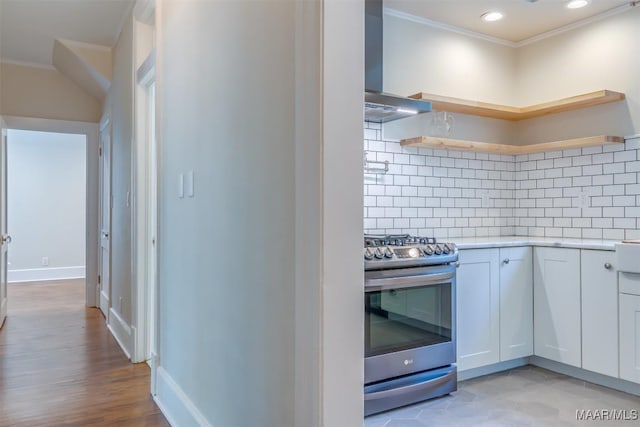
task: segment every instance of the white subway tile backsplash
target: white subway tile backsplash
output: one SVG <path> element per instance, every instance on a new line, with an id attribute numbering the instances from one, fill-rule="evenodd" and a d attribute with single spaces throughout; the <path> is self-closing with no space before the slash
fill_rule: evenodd
<path id="1" fill-rule="evenodd" d="M 614 184 L 633 184 L 637 183 L 637 174 L 635 173 L 619 173 L 614 176 Z"/>
<path id="2" fill-rule="evenodd" d="M 634 139 L 629 139 L 625 141 L 625 150 L 640 150 L 640 138 L 632 138 Z"/>
<path id="3" fill-rule="evenodd" d="M 624 173 L 625 171 L 625 164 L 623 163 L 609 163 L 603 165 L 603 173 L 606 174 L 615 174 Z"/>
<path id="4" fill-rule="evenodd" d="M 567 168 L 563 168 L 563 176 L 566 177 L 571 177 L 580 176 L 582 173 L 582 168 L 580 167 L 565 167 Z"/>
<path id="5" fill-rule="evenodd" d="M 565 159 L 569 161 L 574 166 L 580 166 L 591 165 L 592 163 L 592 157 L 590 156 L 578 156 L 574 157 L 566 157 Z"/>
<path id="6" fill-rule="evenodd" d="M 585 175 L 602 175 L 602 165 L 591 165 L 589 166 L 583 166 L 582 169 L 582 174 Z"/>
<path id="7" fill-rule="evenodd" d="M 617 163 L 623 162 L 634 161 L 636 160 L 636 151 L 634 150 L 630 150 L 626 151 L 622 151 L 614 153 L 614 162 Z"/>
<path id="8" fill-rule="evenodd" d="M 612 229 L 604 229 L 603 232 L 603 239 L 612 240 L 620 240 L 625 239 L 625 235 L 624 230 Z"/>
<path id="9" fill-rule="evenodd" d="M 582 154 L 584 155 L 601 153 L 603 152 L 602 147 L 603 146 L 595 146 L 593 147 L 587 147 L 582 149 Z"/>
<path id="10" fill-rule="evenodd" d="M 636 228 L 636 218 L 614 218 L 613 221 L 613 227 L 616 229 L 632 229 Z"/>
<path id="11" fill-rule="evenodd" d="M 582 238 L 587 239 L 603 239 L 603 230 L 601 229 L 596 228 L 592 228 L 590 229 L 583 229 L 582 232 Z"/>
<path id="12" fill-rule="evenodd" d="M 624 217 L 625 212 L 623 207 L 604 207 L 603 210 L 603 217 L 619 218 Z"/>
<path id="13" fill-rule="evenodd" d="M 636 200 L 635 196 L 614 196 L 613 199 L 613 206 L 620 206 L 631 207 L 635 206 L 635 202 Z"/>
<path id="14" fill-rule="evenodd" d="M 592 177 L 592 181 L 593 185 L 608 185 L 613 184 L 613 175 L 600 175 Z"/>
<path id="15" fill-rule="evenodd" d="M 365 175 L 364 202 L 364 228 L 369 233 L 409 233 L 434 236 L 441 239 L 469 236 L 523 235 L 586 238 L 640 238 L 639 222 L 640 216 L 640 138 L 630 139 L 624 144 L 514 156 L 426 149 L 400 146 L 399 142 L 382 140 L 381 124 L 365 123 L 365 147 L 370 160 L 389 161 L 389 173 L 385 175 Z"/>

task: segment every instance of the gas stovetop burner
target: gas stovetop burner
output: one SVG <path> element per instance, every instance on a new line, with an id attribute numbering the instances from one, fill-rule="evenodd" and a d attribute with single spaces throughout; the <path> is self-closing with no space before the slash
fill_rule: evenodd
<path id="1" fill-rule="evenodd" d="M 436 244 L 436 239 L 433 237 L 426 237 L 412 236 L 408 234 L 399 234 L 395 235 L 364 235 L 364 247 L 394 246 L 426 245 L 431 244 Z"/>

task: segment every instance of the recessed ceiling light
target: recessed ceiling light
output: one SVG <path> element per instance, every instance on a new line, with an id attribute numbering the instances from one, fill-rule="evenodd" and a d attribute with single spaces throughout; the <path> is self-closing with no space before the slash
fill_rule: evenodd
<path id="1" fill-rule="evenodd" d="M 566 7 L 570 9 L 576 9 L 584 7 L 588 5 L 590 1 L 586 0 L 573 0 L 568 3 L 567 3 Z"/>
<path id="2" fill-rule="evenodd" d="M 481 20 L 482 19 L 487 22 L 492 22 L 497 21 L 503 18 L 505 16 L 500 12 L 494 11 L 490 11 L 481 15 Z"/>

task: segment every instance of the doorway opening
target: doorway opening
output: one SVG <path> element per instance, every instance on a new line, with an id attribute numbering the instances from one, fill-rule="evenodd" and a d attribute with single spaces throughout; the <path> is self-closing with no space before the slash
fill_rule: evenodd
<path id="1" fill-rule="evenodd" d="M 8 282 L 16 284 L 33 282 L 70 283 L 84 294 L 86 273 L 87 221 L 87 135 L 14 129 L 10 128 L 7 133 L 7 208 L 8 232 L 13 240 L 8 255 Z"/>
<path id="2" fill-rule="evenodd" d="M 2 223 L 10 223 L 19 232 L 19 236 L 5 235 L 11 244 L 3 245 L 3 252 L 8 249 L 7 257 L 11 265 L 2 264 L 3 273 L 11 269 L 11 281 L 57 280 L 78 278 L 84 285 L 79 291 L 84 297 L 85 307 L 96 307 L 98 303 L 98 168 L 99 126 L 93 123 L 8 116 L 4 116 L 2 153 L 9 150 L 29 148 L 41 157 L 31 164 L 21 165 L 19 160 L 8 160 L 9 155 L 2 155 L 2 173 L 7 179 L 2 180 L 8 191 L 3 193 L 3 206 L 9 215 L 3 215 Z M 30 264 L 24 264 L 20 256 L 21 251 L 15 245 L 22 245 L 28 238 L 20 232 L 20 224 L 16 225 L 15 221 L 25 220 L 28 227 L 32 228 L 37 221 L 47 221 L 57 216 L 63 220 L 58 223 L 49 223 L 35 234 L 58 233 L 51 240 L 64 248 L 39 252 L 49 247 L 42 244 L 36 246 L 36 255 L 31 255 Z M 66 135 L 67 144 L 78 144 L 63 154 L 36 150 L 37 142 L 47 135 L 64 140 Z M 14 206 L 17 202 L 10 203 L 8 198 L 26 196 L 34 192 L 38 197 L 30 203 L 47 202 L 44 207 L 27 205 L 26 213 L 20 213 L 20 206 Z M 72 189 L 76 197 L 75 202 L 58 193 L 63 188 Z M 53 177 L 42 177 L 51 168 L 58 168 Z M 76 258 L 62 257 L 62 252 L 72 252 Z M 19 145 L 22 141 L 16 138 L 26 139 L 25 146 Z M 34 188 L 23 188 L 29 182 Z M 85 197 L 81 205 L 77 197 Z M 52 144 L 43 149 L 54 149 Z M 13 250 L 17 251 L 14 260 Z M 8 186 L 15 187 L 12 191 Z"/>

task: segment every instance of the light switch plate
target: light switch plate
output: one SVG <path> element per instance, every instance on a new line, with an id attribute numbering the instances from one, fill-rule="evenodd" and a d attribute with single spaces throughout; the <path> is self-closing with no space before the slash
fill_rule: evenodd
<path id="1" fill-rule="evenodd" d="M 192 171 L 188 171 L 186 175 L 186 193 L 187 197 L 194 197 L 194 172 Z"/>

